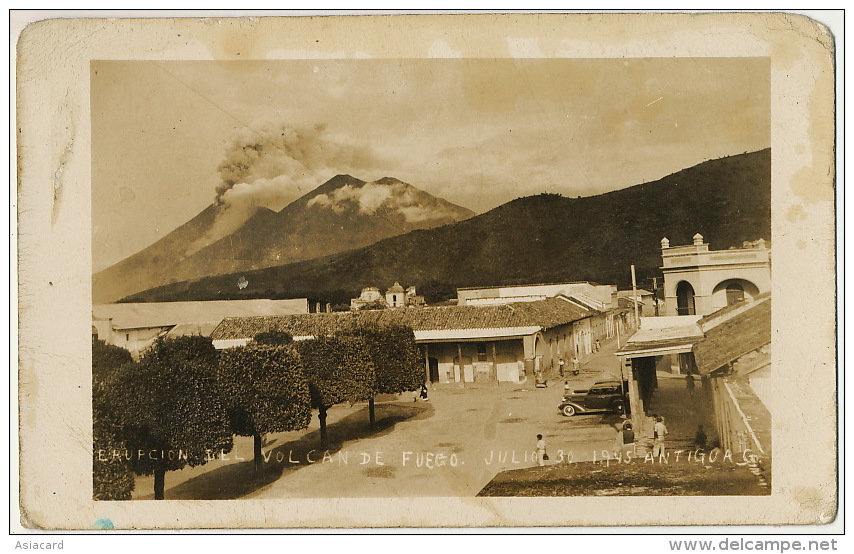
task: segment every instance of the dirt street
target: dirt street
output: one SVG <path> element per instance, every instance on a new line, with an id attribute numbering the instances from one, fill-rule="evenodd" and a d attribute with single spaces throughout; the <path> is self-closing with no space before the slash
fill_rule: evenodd
<path id="1" fill-rule="evenodd" d="M 320 449 L 316 414 L 308 430 L 269 435 L 264 445 L 265 473 L 263 482 L 252 479 L 252 447 L 250 438 L 236 437 L 234 451 L 201 467 L 166 473 L 166 499 L 213 499 L 236 498 L 445 496 L 475 496 L 499 471 L 535 466 L 533 454 L 538 434 L 543 434 L 552 463 L 562 457 L 578 461 L 591 460 L 594 452 L 612 447 L 621 418 L 613 414 L 578 415 L 567 419 L 556 410 L 563 394 L 563 381 L 550 381 L 548 388 L 534 388 L 532 379 L 526 384 L 492 384 L 473 386 L 446 385 L 430 391 L 428 402 L 412 402 L 410 394 L 377 404 L 377 429 L 369 430 L 366 404 L 338 405 L 329 410 L 329 433 L 331 444 L 327 451 Z M 580 389 L 606 376 L 619 373 L 614 343 L 604 345 L 601 351 L 582 361 L 581 376 L 569 378 L 572 386 Z M 138 477 L 134 498 L 151 498 L 152 477 Z"/>

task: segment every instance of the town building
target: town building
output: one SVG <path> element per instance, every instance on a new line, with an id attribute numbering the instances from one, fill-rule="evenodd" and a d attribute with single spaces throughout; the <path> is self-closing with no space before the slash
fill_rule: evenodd
<path id="1" fill-rule="evenodd" d="M 740 453 L 751 451 L 765 460 L 765 470 L 771 469 L 767 466 L 771 455 L 771 416 L 768 410 L 773 394 L 771 359 L 771 294 L 763 294 L 753 300 L 728 307 L 700 319 L 698 323 L 705 336 L 692 347 L 697 371 L 710 384 L 716 430 L 722 447 Z"/>
<path id="2" fill-rule="evenodd" d="M 305 298 L 298 299 L 272 300 L 266 299 L 207 301 L 97 304 L 93 306 L 92 334 L 95 338 L 126 349 L 136 358 L 154 343 L 157 338 L 190 335 L 209 336 L 219 323 L 226 317 L 253 315 L 284 315 L 322 311 L 325 305 Z"/>
<path id="3" fill-rule="evenodd" d="M 377 287 L 365 287 L 358 298 L 351 299 L 351 310 L 357 310 L 364 309 L 367 307 L 386 307 L 387 305 L 384 296 Z"/>
<path id="4" fill-rule="evenodd" d="M 396 281 L 383 295 L 378 287 L 367 287 L 363 288 L 359 297 L 351 300 L 351 310 L 393 308 L 417 306 L 425 306 L 425 300 L 423 296 L 417 295 L 415 286 L 410 286 L 405 289 Z"/>
<path id="5" fill-rule="evenodd" d="M 603 313 L 603 317 L 589 318 L 573 327 L 573 354 L 578 357 L 586 356 L 594 352 L 597 340 L 602 341 L 611 339 L 618 333 L 616 317 L 621 313 L 624 318 L 627 311 L 618 305 L 617 288 L 613 285 L 601 285 L 584 281 L 580 282 L 457 288 L 458 304 L 462 306 L 486 306 L 512 303 L 540 301 L 549 298 L 560 297 L 582 309 Z M 626 321 L 622 320 L 619 325 L 626 326 Z"/>
<path id="6" fill-rule="evenodd" d="M 616 285 L 601 285 L 584 281 L 580 282 L 542 284 L 512 285 L 502 286 L 457 288 L 458 305 L 491 305 L 514 302 L 534 301 L 561 295 L 572 298 L 593 309 L 604 311 L 616 307 Z"/>
<path id="7" fill-rule="evenodd" d="M 658 300 L 653 292 L 642 289 L 638 289 L 634 291 L 630 290 L 617 291 L 617 296 L 618 306 L 631 308 L 633 311 L 635 307 L 637 303 L 639 317 L 651 317 L 660 315 L 659 311 Z"/>
<path id="8" fill-rule="evenodd" d="M 771 275 L 770 250 L 763 239 L 743 243 L 743 247 L 717 251 L 709 250 L 709 244 L 704 242 L 704 237 L 698 233 L 693 238 L 693 244 L 684 246 L 671 246 L 667 237 L 661 240 L 665 311 L 662 315 L 707 315 L 726 306 L 735 304 L 745 299 L 751 299 L 771 290 Z"/>
<path id="9" fill-rule="evenodd" d="M 424 362 L 426 383 L 522 382 L 539 372 L 548 375 L 557 370 L 559 358 L 570 359 L 578 347 L 578 339 L 605 340 L 605 318 L 616 319 L 619 326 L 627 331 L 631 321 L 627 313 L 601 312 L 582 307 L 567 297 L 558 296 L 541 300 L 491 305 L 474 305 L 426 307 L 420 309 L 368 310 L 354 312 L 230 318 L 224 320 L 211 335 L 215 348 L 222 349 L 246 344 L 258 333 L 269 331 L 287 332 L 297 340 L 305 340 L 366 324 L 405 325 L 412 328 Z"/>
<path id="10" fill-rule="evenodd" d="M 745 448 L 745 436 L 754 442 L 767 443 L 771 435 L 761 430 L 747 431 L 750 421 L 741 416 L 752 409 L 758 422 L 766 411 L 761 397 L 770 395 L 770 251 L 762 239 L 744 244 L 742 248 L 711 252 L 699 233 L 690 246 L 671 247 L 666 238 L 661 241 L 663 262 L 665 297 L 664 315 L 657 317 L 641 317 L 639 328 L 615 354 L 621 358 L 624 375 L 629 377 L 629 401 L 636 427 L 641 428 L 646 422 L 645 414 L 650 411 L 660 375 L 698 375 L 710 389 L 719 441 L 726 447 Z"/>

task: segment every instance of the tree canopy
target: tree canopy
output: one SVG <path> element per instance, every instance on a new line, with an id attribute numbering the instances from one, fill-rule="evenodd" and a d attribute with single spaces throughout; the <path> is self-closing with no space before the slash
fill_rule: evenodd
<path id="1" fill-rule="evenodd" d="M 424 368 L 420 358 L 413 331 L 410 327 L 399 325 L 380 325 L 371 324 L 361 326 L 342 335 L 360 337 L 374 366 L 375 380 L 375 392 L 381 394 L 397 394 L 419 388 L 425 381 Z"/>
<path id="2" fill-rule="evenodd" d="M 92 346 L 92 385 L 93 457 L 93 500 L 129 500 L 135 485 L 133 474 L 124 455 L 128 448 L 121 436 L 122 426 L 113 409 L 111 379 L 126 365 L 134 365 L 129 351 L 94 339 Z"/>
<path id="3" fill-rule="evenodd" d="M 134 367 L 125 366 L 115 384 L 121 389 L 114 396 L 116 411 L 121 418 L 134 472 L 141 474 L 155 474 L 155 498 L 162 498 L 162 482 L 165 471 L 182 469 L 185 465 L 196 466 L 210 461 L 212 455 L 230 451 L 233 444 L 227 416 L 216 381 L 217 353 L 208 337 L 188 336 L 173 338 L 159 338 Z"/>
<path id="4" fill-rule="evenodd" d="M 293 346 L 271 346 L 263 344 L 251 344 L 244 347 L 229 348 L 220 353 L 217 377 L 225 402 L 232 430 L 239 435 L 245 436 L 294 430 L 306 428 L 311 418 L 311 407 L 308 383 L 298 354 Z"/>
<path id="5" fill-rule="evenodd" d="M 354 402 L 367 399 L 376 394 L 376 383 L 375 370 L 365 340 L 358 336 L 336 336 L 332 337 L 319 337 L 315 339 L 295 343 L 301 357 L 308 381 L 313 407 L 323 408 L 347 401 Z"/>

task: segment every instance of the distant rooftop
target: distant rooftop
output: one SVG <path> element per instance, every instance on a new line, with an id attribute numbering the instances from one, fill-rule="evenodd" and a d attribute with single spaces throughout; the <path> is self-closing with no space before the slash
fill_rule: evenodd
<path id="1" fill-rule="evenodd" d="M 216 328 L 212 335 L 213 340 L 234 340 L 250 338 L 261 332 L 272 331 L 283 331 L 295 336 L 320 336 L 351 329 L 361 324 L 393 324 L 410 326 L 415 332 L 449 330 L 543 328 L 549 328 L 579 320 L 594 314 L 560 298 L 549 298 L 540 301 L 481 306 L 452 306 L 413 308 L 392 310 L 378 310 L 273 316 L 227 318 Z"/>
<path id="2" fill-rule="evenodd" d="M 496 285 L 477 287 L 457 287 L 457 290 L 477 290 L 498 289 L 503 288 L 526 287 L 551 286 L 586 284 L 594 286 L 599 286 L 599 284 L 595 282 L 585 281 L 574 281 L 570 282 L 542 283 Z"/>
<path id="3" fill-rule="evenodd" d="M 94 319 L 103 320 L 112 319 L 112 327 L 118 329 L 131 329 L 217 322 L 227 317 L 259 315 L 284 315 L 308 312 L 308 299 L 296 299 L 277 300 L 263 299 L 180 302 L 124 303 L 94 305 L 92 311 Z"/>

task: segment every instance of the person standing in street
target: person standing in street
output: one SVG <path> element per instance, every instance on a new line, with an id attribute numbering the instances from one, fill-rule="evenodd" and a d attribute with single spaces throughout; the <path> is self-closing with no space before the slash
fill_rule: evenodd
<path id="1" fill-rule="evenodd" d="M 631 422 L 625 421 L 622 426 L 618 431 L 618 440 L 619 448 L 618 452 L 625 454 L 626 452 L 630 452 L 634 453 L 635 443 L 635 434 Z"/>
<path id="2" fill-rule="evenodd" d="M 707 436 L 705 432 L 702 424 L 698 426 L 697 431 L 695 435 L 695 439 L 694 444 L 696 448 L 703 450 L 706 448 L 707 442 Z"/>
<path id="3" fill-rule="evenodd" d="M 536 451 L 536 455 L 539 466 L 544 466 L 546 458 L 546 444 L 541 434 L 537 435 Z"/>
<path id="4" fill-rule="evenodd" d="M 665 438 L 668 432 L 661 416 L 656 417 L 656 422 L 654 426 L 653 443 L 653 457 L 658 457 L 664 454 L 665 448 Z"/>
<path id="5" fill-rule="evenodd" d="M 558 361 L 559 371 L 559 373 L 560 377 L 564 377 L 565 366 L 565 362 L 563 357 L 561 356 Z"/>
<path id="6" fill-rule="evenodd" d="M 695 380 L 692 374 L 688 373 L 685 378 L 686 384 L 686 388 L 690 399 L 691 397 L 692 399 L 695 385 Z"/>

